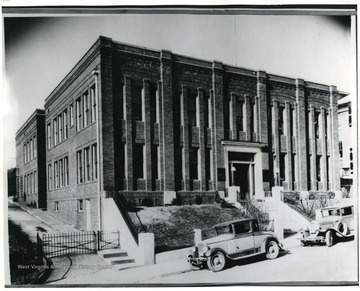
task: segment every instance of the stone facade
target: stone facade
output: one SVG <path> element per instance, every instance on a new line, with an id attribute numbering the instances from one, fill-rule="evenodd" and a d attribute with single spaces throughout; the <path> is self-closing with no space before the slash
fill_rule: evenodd
<path id="1" fill-rule="evenodd" d="M 101 220 L 99 214 L 102 196 L 105 191 L 117 191 L 137 202 L 153 193 L 155 204 L 161 203 L 161 193 L 176 193 L 191 203 L 189 197 L 204 194 L 204 201 L 212 201 L 216 191 L 225 191 L 230 186 L 240 186 L 242 198 L 261 198 L 274 186 L 283 186 L 285 190 L 313 191 L 338 190 L 340 185 L 338 166 L 337 99 L 344 95 L 334 87 L 317 84 L 298 79 L 293 79 L 227 65 L 217 61 L 207 61 L 181 56 L 165 50 L 157 51 L 120 43 L 101 36 L 85 55 L 45 101 L 47 192 L 47 202 L 48 210 L 84 229 L 97 229 Z"/>

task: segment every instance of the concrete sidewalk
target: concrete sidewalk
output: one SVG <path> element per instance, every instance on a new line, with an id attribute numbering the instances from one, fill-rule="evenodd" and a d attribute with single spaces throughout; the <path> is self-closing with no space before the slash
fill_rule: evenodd
<path id="1" fill-rule="evenodd" d="M 45 225 L 44 229 L 47 230 L 45 232 L 77 232 L 81 231 L 81 230 L 66 222 L 52 215 L 47 211 L 35 208 L 32 208 L 23 203 L 15 202 L 9 199 L 9 210 L 8 215 L 9 213 L 9 218 L 15 221 L 19 218 L 10 210 L 18 207 L 30 215 L 35 218 L 40 222 Z M 34 231 L 42 231 L 38 229 Z M 21 223 L 21 220 L 18 222 Z"/>

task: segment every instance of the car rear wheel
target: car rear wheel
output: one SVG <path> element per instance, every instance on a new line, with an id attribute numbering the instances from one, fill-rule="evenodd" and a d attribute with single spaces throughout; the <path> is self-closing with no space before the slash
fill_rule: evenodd
<path id="1" fill-rule="evenodd" d="M 333 235 L 332 231 L 327 231 L 325 235 L 325 241 L 327 246 L 329 247 L 333 246 Z"/>
<path id="2" fill-rule="evenodd" d="M 222 270 L 225 268 L 226 262 L 226 258 L 225 256 L 222 252 L 218 251 L 214 253 L 213 253 L 207 262 L 207 264 L 210 270 L 214 271 L 212 272 L 217 272 Z"/>
<path id="3" fill-rule="evenodd" d="M 337 229 L 341 234 L 346 235 L 347 235 L 348 231 L 348 228 L 346 224 L 342 222 L 338 224 Z"/>
<path id="4" fill-rule="evenodd" d="M 269 259 L 274 259 L 278 257 L 279 253 L 279 247 L 277 243 L 278 242 L 273 241 L 269 241 L 266 248 L 266 258 Z"/>

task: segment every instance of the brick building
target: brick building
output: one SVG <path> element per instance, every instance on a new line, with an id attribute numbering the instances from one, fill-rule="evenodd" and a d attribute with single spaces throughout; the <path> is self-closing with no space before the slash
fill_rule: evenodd
<path id="1" fill-rule="evenodd" d="M 45 110 L 37 109 L 17 132 L 15 137 L 16 143 L 16 183 L 17 195 L 21 201 L 23 201 L 32 206 L 42 208 L 46 208 L 46 167 L 45 169 L 46 158 L 44 154 L 45 150 L 45 127 L 44 123 L 45 119 Z"/>
<path id="2" fill-rule="evenodd" d="M 217 61 L 207 61 L 181 56 L 165 50 L 157 51 L 120 43 L 101 36 L 45 101 L 47 192 L 47 204 L 48 210 L 84 229 L 96 229 L 100 226 L 101 200 L 111 193 L 120 192 L 131 202 L 140 203 L 145 198 L 151 198 L 155 204 L 163 204 L 166 196 L 174 197 L 175 193 L 186 202 L 193 201 L 194 195 L 203 195 L 203 202 L 212 202 L 216 191 L 223 191 L 231 185 L 240 186 L 242 198 L 260 198 L 274 186 L 283 186 L 285 190 L 308 191 L 339 190 L 340 184 L 339 171 L 337 117 L 337 99 L 345 95 L 332 86 L 328 86 L 297 79 L 293 79 L 223 64 Z"/>

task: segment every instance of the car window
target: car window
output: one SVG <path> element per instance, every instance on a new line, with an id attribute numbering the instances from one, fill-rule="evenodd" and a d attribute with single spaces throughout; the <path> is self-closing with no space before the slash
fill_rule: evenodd
<path id="1" fill-rule="evenodd" d="M 255 219 L 253 222 L 253 231 L 255 232 L 259 231 L 259 226 L 257 221 Z"/>
<path id="2" fill-rule="evenodd" d="M 230 234 L 228 233 L 232 234 L 232 229 L 231 225 L 228 225 L 224 226 L 216 227 L 215 229 L 217 233 L 217 235 L 226 234 Z"/>
<path id="3" fill-rule="evenodd" d="M 250 222 L 252 221 L 248 221 L 243 223 L 237 224 L 234 225 L 235 230 L 235 234 L 247 233 L 251 231 Z"/>
<path id="4" fill-rule="evenodd" d="M 341 210 L 341 215 L 344 215 L 342 216 L 347 215 L 351 215 L 352 213 L 352 207 L 346 207 L 342 209 Z"/>

